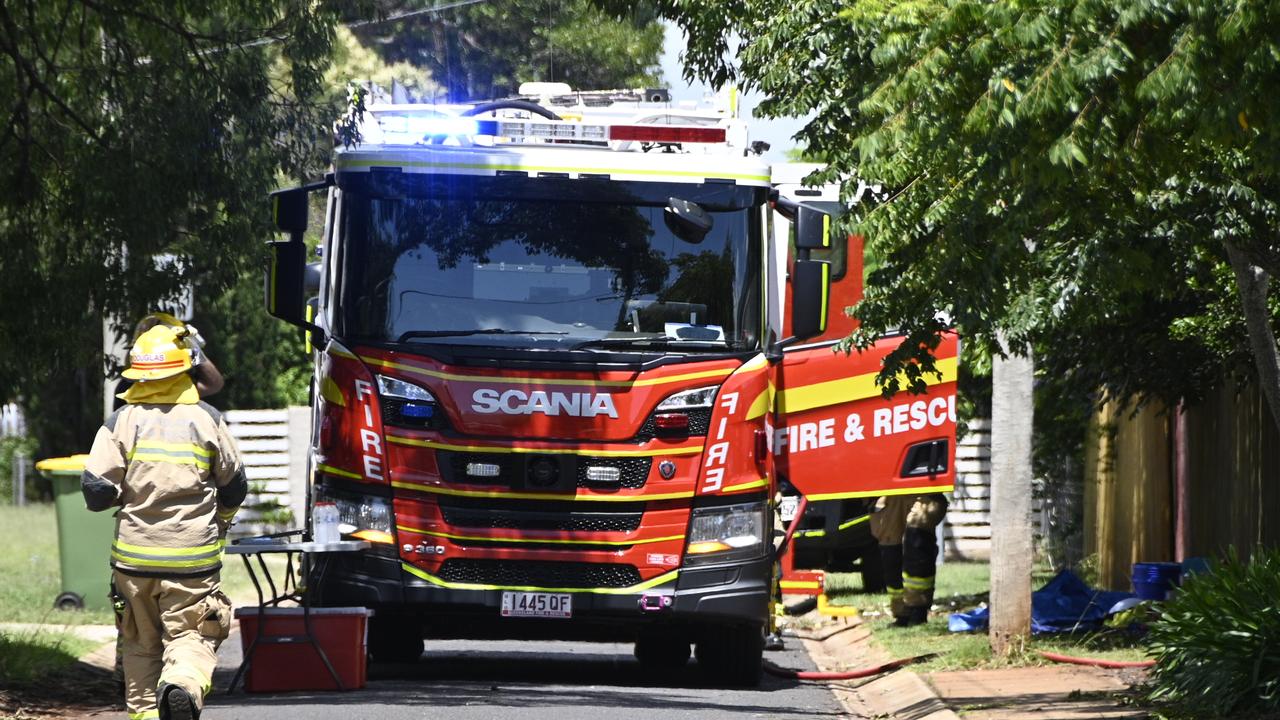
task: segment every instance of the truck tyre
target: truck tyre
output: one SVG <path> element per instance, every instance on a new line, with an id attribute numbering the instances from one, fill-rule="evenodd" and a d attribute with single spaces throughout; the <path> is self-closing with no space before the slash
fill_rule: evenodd
<path id="1" fill-rule="evenodd" d="M 715 683 L 733 686 L 758 686 L 761 680 L 764 642 L 763 626 L 758 624 L 710 626 L 703 629 L 696 645 L 696 657 L 704 673 Z"/>
<path id="2" fill-rule="evenodd" d="M 641 630 L 635 643 L 634 654 L 645 670 L 656 671 L 682 668 L 687 664 L 691 654 L 691 643 L 688 637 L 675 628 L 647 628 Z"/>
<path id="3" fill-rule="evenodd" d="M 372 662 L 379 663 L 415 663 L 422 657 L 424 645 L 420 629 L 415 621 L 402 617 L 374 615 L 369 621 L 368 634 L 368 653 Z"/>

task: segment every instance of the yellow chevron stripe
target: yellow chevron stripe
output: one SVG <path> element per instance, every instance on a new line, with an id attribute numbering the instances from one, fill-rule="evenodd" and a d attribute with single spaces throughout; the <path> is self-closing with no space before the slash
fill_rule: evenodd
<path id="1" fill-rule="evenodd" d="M 771 380 L 767 388 L 755 397 L 755 398 L 748 407 L 747 413 L 745 419 L 749 421 L 762 416 L 770 410 L 773 404 L 776 392 L 773 382 Z"/>
<path id="2" fill-rule="evenodd" d="M 909 488 L 889 489 L 840 493 L 830 493 L 807 496 L 810 502 L 825 500 L 891 496 L 921 494 L 931 494 L 949 492 L 954 490 L 954 485 L 932 486 L 921 488 Z"/>
<path id="3" fill-rule="evenodd" d="M 402 481 L 394 481 L 390 484 L 396 488 L 459 497 L 476 497 L 506 499 L 520 499 L 562 501 L 607 502 L 644 502 L 662 500 L 690 498 L 694 496 L 694 491 L 660 494 L 620 496 L 612 495 L 558 495 L 542 493 L 504 492 L 462 490 Z"/>
<path id="4" fill-rule="evenodd" d="M 727 493 L 758 488 L 767 487 L 768 483 L 768 478 L 763 478 L 758 480 L 728 486 L 721 488 L 721 492 Z"/>
<path id="5" fill-rule="evenodd" d="M 362 475 L 328 465 L 324 464 L 317 464 L 317 470 L 342 477 L 359 480 L 364 480 Z"/>
<path id="6" fill-rule="evenodd" d="M 882 391 L 875 381 L 876 373 L 868 373 L 860 375 L 782 390 L 777 395 L 777 407 L 782 414 L 792 413 L 880 396 Z M 958 372 L 958 358 L 940 358 L 935 365 L 942 375 L 941 380 L 931 375 L 926 375 L 926 381 L 931 385 L 956 381 Z"/>
<path id="7" fill-rule="evenodd" d="M 664 542 L 685 539 L 684 534 L 654 538 L 617 541 L 535 538 L 508 538 L 462 535 L 421 529 L 408 526 L 397 525 L 398 530 L 436 537 L 442 537 L 455 540 L 520 544 L 552 544 L 626 546 Z"/>
<path id="8" fill-rule="evenodd" d="M 649 589 L 673 580 L 677 577 L 679 571 L 673 570 L 641 583 L 624 588 L 552 588 L 537 586 L 508 586 L 471 583 L 458 583 L 445 581 L 412 565 L 402 562 L 402 568 L 407 572 L 434 585 L 452 589 L 475 590 L 509 590 L 516 591 L 580 593 L 618 595 L 632 594 Z"/>

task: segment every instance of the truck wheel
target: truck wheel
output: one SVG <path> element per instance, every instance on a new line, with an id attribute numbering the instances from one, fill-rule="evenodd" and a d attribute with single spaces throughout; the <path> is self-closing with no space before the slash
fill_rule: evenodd
<path id="1" fill-rule="evenodd" d="M 691 643 L 687 636 L 675 629 L 661 628 L 642 629 L 635 642 L 634 655 L 646 670 L 662 670 L 682 668 L 686 665 L 691 655 Z"/>
<path id="2" fill-rule="evenodd" d="M 758 686 L 761 680 L 764 640 L 762 625 L 757 624 L 706 627 L 696 645 L 696 657 L 703 670 L 714 682 L 734 686 Z"/>
<path id="3" fill-rule="evenodd" d="M 368 652 L 371 660 L 376 663 L 416 663 L 423 653 L 424 644 L 420 630 L 415 621 L 407 618 L 391 616 L 375 616 L 370 619 L 368 630 Z"/>

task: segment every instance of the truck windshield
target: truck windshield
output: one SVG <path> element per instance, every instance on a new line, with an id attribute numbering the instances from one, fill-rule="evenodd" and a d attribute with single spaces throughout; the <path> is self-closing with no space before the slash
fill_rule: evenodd
<path id="1" fill-rule="evenodd" d="M 342 266 L 339 315 L 342 335 L 356 342 L 466 345 L 590 351 L 619 348 L 668 352 L 717 352 L 749 350 L 759 345 L 763 189 L 721 185 L 604 182 L 587 180 L 432 177 L 380 179 L 340 179 Z M 698 203 L 712 219 L 711 228 L 701 239 L 674 231 L 663 212 L 672 197 Z"/>

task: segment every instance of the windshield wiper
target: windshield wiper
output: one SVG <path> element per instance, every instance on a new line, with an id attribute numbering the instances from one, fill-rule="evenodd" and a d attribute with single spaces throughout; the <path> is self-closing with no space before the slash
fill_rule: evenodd
<path id="1" fill-rule="evenodd" d="M 727 346 L 721 341 L 701 341 L 675 340 L 662 335 L 655 337 L 631 337 L 599 338 L 578 343 L 569 349 L 574 350 L 596 347 L 635 347 L 643 349 L 722 349 Z"/>
<path id="2" fill-rule="evenodd" d="M 487 328 L 485 329 L 455 330 L 418 330 L 405 332 L 398 338 L 397 342 L 403 342 L 416 338 L 427 338 L 481 335 L 494 334 L 531 335 L 567 335 L 568 331 L 535 331 L 509 330 L 497 328 Z"/>

